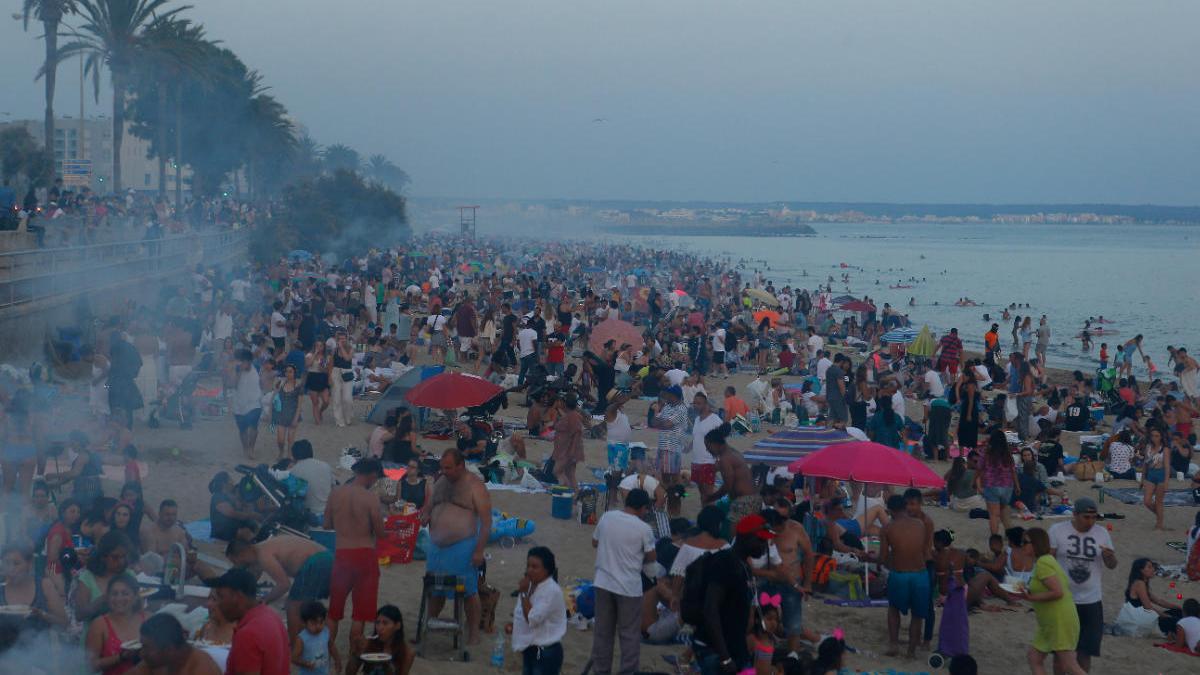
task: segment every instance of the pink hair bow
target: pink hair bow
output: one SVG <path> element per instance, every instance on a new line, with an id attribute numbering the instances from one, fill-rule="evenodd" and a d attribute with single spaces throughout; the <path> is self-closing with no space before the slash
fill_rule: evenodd
<path id="1" fill-rule="evenodd" d="M 763 607 L 772 606 L 778 609 L 781 608 L 781 594 L 770 595 L 764 592 L 760 594 L 759 603 Z"/>
<path id="2" fill-rule="evenodd" d="M 839 640 L 844 640 L 845 634 L 842 628 L 839 627 L 834 629 L 832 633 L 833 637 Z"/>

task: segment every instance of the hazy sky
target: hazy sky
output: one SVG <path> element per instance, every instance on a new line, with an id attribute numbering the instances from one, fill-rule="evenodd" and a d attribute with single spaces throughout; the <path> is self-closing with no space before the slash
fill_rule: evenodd
<path id="1" fill-rule="evenodd" d="M 264 76 L 276 94 L 321 143 L 347 142 L 365 154 L 384 152 L 411 173 L 413 194 L 429 196 L 764 200 L 1200 203 L 1200 3 L 1193 0 L 631 0 L 321 0 L 194 0 L 190 14 Z M 0 120 L 41 116 L 41 85 L 32 81 L 43 46 L 6 13 L 0 24 Z M 78 111 L 78 76 L 69 65 L 59 83 L 59 113 Z M 0 0 L 15 12 L 18 0 Z"/>

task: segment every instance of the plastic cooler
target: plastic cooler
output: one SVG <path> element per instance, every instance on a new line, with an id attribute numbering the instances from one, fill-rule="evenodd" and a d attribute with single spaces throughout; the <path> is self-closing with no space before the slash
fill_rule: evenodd
<path id="1" fill-rule="evenodd" d="M 607 446 L 607 456 L 608 466 L 624 470 L 628 467 L 630 453 L 628 444 L 624 443 L 609 443 Z"/>
<path id="2" fill-rule="evenodd" d="M 551 488 L 551 516 L 558 519 L 571 519 L 573 514 L 573 507 L 575 499 L 574 491 L 566 488 Z"/>
<path id="3" fill-rule="evenodd" d="M 381 565 L 388 565 L 397 563 L 404 564 L 412 562 L 420 528 L 420 513 L 388 516 L 385 520 L 383 534 L 379 538 L 377 544 L 377 556 Z"/>

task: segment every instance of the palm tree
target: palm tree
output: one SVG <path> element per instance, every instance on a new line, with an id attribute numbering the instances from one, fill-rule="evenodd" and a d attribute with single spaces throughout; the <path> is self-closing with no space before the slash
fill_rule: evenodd
<path id="1" fill-rule="evenodd" d="M 341 143 L 331 145 L 326 147 L 323 157 L 324 163 L 326 170 L 332 173 L 340 169 L 357 172 L 360 168 L 361 162 L 359 153 L 355 150 Z"/>
<path id="2" fill-rule="evenodd" d="M 25 30 L 29 30 L 29 18 L 33 17 L 42 22 L 42 26 L 46 32 L 42 37 L 46 42 L 46 61 L 41 65 L 46 81 L 46 118 L 44 122 L 46 129 L 46 152 L 54 157 L 54 86 L 58 79 L 58 27 L 64 16 L 75 11 L 75 0 L 25 0 L 21 7 L 21 18 L 25 26 Z M 81 137 L 79 143 L 84 144 Z"/>
<path id="3" fill-rule="evenodd" d="M 381 154 L 373 154 L 368 160 L 365 166 L 365 171 L 378 183 L 400 190 L 411 181 L 406 172 L 385 156 Z"/>
<path id="4" fill-rule="evenodd" d="M 205 66 L 209 46 L 217 44 L 206 39 L 204 27 L 187 19 L 171 18 L 158 18 L 145 29 L 139 45 L 140 51 L 139 68 L 146 68 L 145 74 L 155 78 L 161 85 L 156 87 L 157 105 L 157 152 L 160 197 L 165 197 L 166 185 L 166 162 L 169 155 L 167 140 L 168 130 L 168 88 L 166 82 L 174 82 L 175 116 L 174 124 L 175 146 L 173 156 L 175 172 L 175 200 L 177 212 L 181 205 L 182 189 L 181 185 L 182 89 L 186 77 L 203 80 L 207 77 Z"/>
<path id="5" fill-rule="evenodd" d="M 58 61 L 80 53 L 86 57 L 85 70 L 93 76 L 95 95 L 98 100 L 102 66 L 108 68 L 112 83 L 113 162 L 112 189 L 119 192 L 122 186 L 121 165 L 120 161 L 124 131 L 126 94 L 128 89 L 132 70 L 141 52 L 140 43 L 144 38 L 144 29 L 155 21 L 170 19 L 191 6 L 183 6 L 162 11 L 171 0 L 75 0 L 77 11 L 83 22 L 77 31 L 66 35 L 75 39 L 58 50 Z"/>
<path id="6" fill-rule="evenodd" d="M 273 97 L 265 93 L 259 93 L 250 100 L 246 130 L 246 158 L 251 196 L 256 196 L 263 191 L 264 178 L 268 175 L 279 175 L 279 170 L 298 147 L 293 124 L 288 118 L 286 108 Z M 267 171 L 273 167 L 276 171 Z"/>

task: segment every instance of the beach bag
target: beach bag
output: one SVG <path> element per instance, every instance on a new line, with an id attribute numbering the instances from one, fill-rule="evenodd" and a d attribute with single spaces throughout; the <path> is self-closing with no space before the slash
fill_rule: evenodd
<path id="1" fill-rule="evenodd" d="M 686 567 L 683 586 L 680 601 L 680 617 L 683 622 L 694 627 L 700 626 L 704 622 L 703 611 L 707 585 L 705 578 L 707 565 L 714 553 L 708 552 L 700 556 Z"/>
<path id="2" fill-rule="evenodd" d="M 958 581 L 952 574 L 949 580 L 949 590 L 944 605 L 943 613 L 939 628 L 938 652 L 946 656 L 953 656 L 969 653 L 969 630 L 968 611 L 966 597 L 966 587 Z"/>
<path id="3" fill-rule="evenodd" d="M 865 599 L 862 575 L 847 571 L 833 571 L 828 577 L 828 592 L 841 598 L 855 601 Z"/>
<path id="4" fill-rule="evenodd" d="M 1149 609 L 1133 606 L 1130 602 L 1125 602 L 1115 622 L 1120 634 L 1135 637 L 1145 637 L 1160 636 L 1157 613 Z"/>
<path id="5" fill-rule="evenodd" d="M 823 586 L 829 583 L 831 577 L 835 571 L 837 566 L 836 560 L 830 556 L 822 554 L 815 554 L 812 573 L 813 583 L 814 586 Z"/>
<path id="6" fill-rule="evenodd" d="M 1092 481 L 1098 471 L 1102 471 L 1104 467 L 1103 463 L 1099 461 L 1080 460 L 1073 465 L 1073 472 L 1077 481 Z"/>

